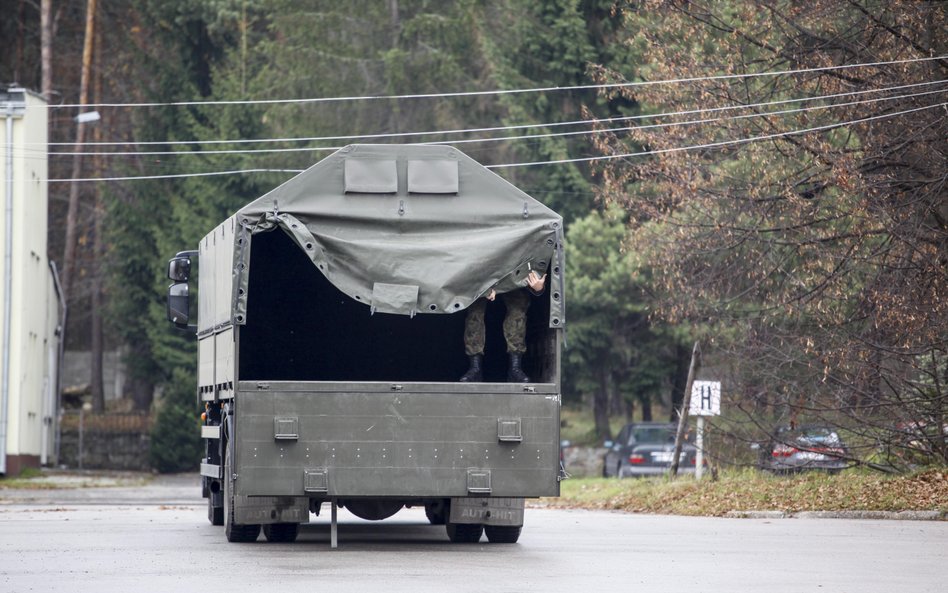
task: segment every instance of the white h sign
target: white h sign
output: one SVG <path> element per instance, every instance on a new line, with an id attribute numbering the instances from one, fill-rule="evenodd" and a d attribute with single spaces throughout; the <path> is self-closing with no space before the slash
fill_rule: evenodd
<path id="1" fill-rule="evenodd" d="M 693 383 L 689 409 L 689 414 L 696 416 L 709 416 L 720 415 L 721 383 L 712 381 L 694 381 Z"/>

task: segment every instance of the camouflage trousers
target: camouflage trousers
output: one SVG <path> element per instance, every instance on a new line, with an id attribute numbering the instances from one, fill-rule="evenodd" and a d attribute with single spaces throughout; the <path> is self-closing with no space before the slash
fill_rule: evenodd
<path id="1" fill-rule="evenodd" d="M 526 349 L 525 339 L 526 335 L 526 315 L 530 300 L 528 292 L 524 289 L 504 293 L 500 295 L 506 307 L 506 313 L 503 325 L 503 332 L 507 345 L 508 353 L 524 353 Z M 468 308 L 465 324 L 464 341 L 466 355 L 470 356 L 483 353 L 486 339 L 485 312 L 487 302 L 485 298 L 480 298 Z"/>

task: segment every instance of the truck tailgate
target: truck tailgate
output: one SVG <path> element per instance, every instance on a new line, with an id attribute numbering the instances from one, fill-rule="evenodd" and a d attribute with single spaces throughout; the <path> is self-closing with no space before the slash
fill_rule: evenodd
<path id="1" fill-rule="evenodd" d="M 445 497 L 484 495 L 507 497 L 558 496 L 560 399 L 554 384 L 520 384 L 265 382 L 240 382 L 236 399 L 236 422 L 240 436 L 234 450 L 238 492 L 243 495 L 341 497 L 346 496 Z"/>

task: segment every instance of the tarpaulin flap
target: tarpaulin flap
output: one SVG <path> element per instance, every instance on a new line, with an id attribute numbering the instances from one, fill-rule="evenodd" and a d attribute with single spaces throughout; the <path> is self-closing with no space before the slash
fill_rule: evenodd
<path id="1" fill-rule="evenodd" d="M 345 193 L 388 193 L 393 194 L 397 192 L 397 175 L 396 162 L 392 160 L 354 159 L 345 159 Z"/>
<path id="2" fill-rule="evenodd" d="M 396 313 L 414 315 L 417 310 L 419 287 L 410 285 L 375 283 L 373 287 L 371 305 L 373 312 Z"/>
<path id="3" fill-rule="evenodd" d="M 498 293 L 524 288 L 530 271 L 547 275 L 547 298 L 551 298 L 551 328 L 565 325 L 562 264 L 562 217 L 453 147 L 426 145 L 354 145 L 343 148 L 240 210 L 236 215 L 239 226 L 251 235 L 280 228 L 289 235 L 331 284 L 356 301 L 385 312 L 438 314 L 460 312 L 493 289 Z M 249 265 L 249 245 L 238 248 L 237 274 L 244 274 Z M 236 308 L 241 309 L 248 294 L 240 293 Z"/>
<path id="4" fill-rule="evenodd" d="M 459 190 L 458 165 L 457 160 L 408 160 L 408 193 L 457 194 Z"/>

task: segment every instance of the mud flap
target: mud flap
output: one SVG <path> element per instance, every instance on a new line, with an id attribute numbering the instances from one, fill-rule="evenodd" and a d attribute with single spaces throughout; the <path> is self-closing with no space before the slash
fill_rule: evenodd
<path id="1" fill-rule="evenodd" d="M 238 496 L 235 501 L 235 523 L 240 524 L 305 523 L 309 523 L 309 499 L 305 497 Z"/>
<path id="2" fill-rule="evenodd" d="M 476 524 L 500 526 L 523 526 L 525 498 L 465 497 L 465 498 L 451 498 L 449 522 L 456 524 Z"/>

